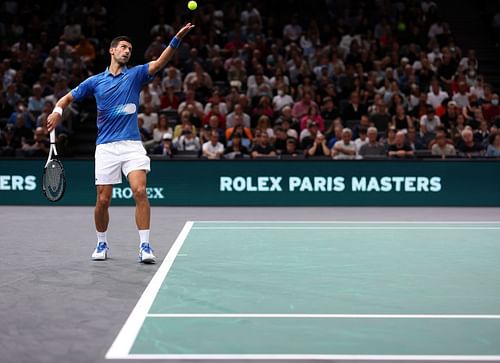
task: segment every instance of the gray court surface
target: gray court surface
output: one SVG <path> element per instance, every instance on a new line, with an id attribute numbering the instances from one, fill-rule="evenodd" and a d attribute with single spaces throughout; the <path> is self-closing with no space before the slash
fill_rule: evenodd
<path id="1" fill-rule="evenodd" d="M 93 222 L 93 207 L 0 207 L 0 219 L 2 248 L 0 270 L 0 363 L 45 362 L 120 362 L 103 358 L 160 264 L 148 266 L 137 263 L 138 239 L 134 221 L 134 209 L 126 207 L 111 207 L 111 222 L 108 237 L 110 244 L 110 260 L 103 262 L 92 262 L 89 257 L 96 243 Z M 153 208 L 151 241 L 159 261 L 163 260 L 186 221 L 254 221 L 271 220 L 308 221 L 500 221 L 500 208 L 494 208 L 160 208 Z"/>

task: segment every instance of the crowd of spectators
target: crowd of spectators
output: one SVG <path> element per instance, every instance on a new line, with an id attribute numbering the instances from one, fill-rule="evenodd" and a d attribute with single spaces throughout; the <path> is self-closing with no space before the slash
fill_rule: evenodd
<path id="1" fill-rule="evenodd" d="M 171 64 L 141 91 L 139 125 L 144 144 L 149 153 L 165 159 L 183 156 L 212 159 L 227 158 L 322 158 L 344 159 L 383 158 L 500 156 L 500 112 L 499 97 L 479 72 L 479 63 L 474 50 L 462 50 L 455 42 L 451 29 L 441 18 L 438 6 L 433 1 L 319 1 L 324 11 L 320 14 L 298 12 L 279 16 L 262 10 L 268 8 L 263 0 L 245 2 L 205 2 L 194 15 L 195 30 L 185 39 Z M 14 20 L 5 34 L 16 30 L 18 34 L 9 39 L 1 67 L 0 117 L 7 119 L 0 141 L 3 154 L 41 155 L 47 151 L 45 119 L 58 98 L 92 73 L 103 71 L 109 56 L 100 34 L 106 34 L 107 9 L 98 1 L 79 7 L 85 21 L 69 16 L 56 43 L 43 40 L 43 27 L 33 14 L 30 25 L 23 29 Z M 149 33 L 151 41 L 144 54 L 144 63 L 159 56 L 184 20 L 180 15 L 167 22 L 167 11 L 160 9 Z M 70 108 L 58 132 L 63 143 L 71 132 L 71 119 L 79 110 Z M 21 9 L 9 9 L 10 0 L 4 7 L 14 15 Z"/>

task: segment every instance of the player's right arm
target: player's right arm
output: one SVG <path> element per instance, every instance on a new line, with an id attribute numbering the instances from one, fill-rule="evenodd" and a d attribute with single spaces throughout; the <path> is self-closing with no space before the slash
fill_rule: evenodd
<path id="1" fill-rule="evenodd" d="M 62 111 L 67 107 L 73 102 L 73 96 L 71 91 L 67 93 L 67 94 L 57 101 L 56 105 L 53 111 L 47 118 L 47 128 L 49 132 L 50 132 L 57 127 L 56 126 L 60 123 L 62 116 Z"/>
<path id="2" fill-rule="evenodd" d="M 91 96 L 94 94 L 95 82 L 95 76 L 89 78 L 84 81 L 77 87 L 58 100 L 54 109 L 47 119 L 47 128 L 49 132 L 55 129 L 61 120 L 64 109 L 70 105 L 74 101 L 81 101 L 86 98 Z"/>

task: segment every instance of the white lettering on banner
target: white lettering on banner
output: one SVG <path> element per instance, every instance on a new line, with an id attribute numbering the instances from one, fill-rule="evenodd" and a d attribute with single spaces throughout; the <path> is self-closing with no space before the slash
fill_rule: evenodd
<path id="1" fill-rule="evenodd" d="M 0 191 L 34 191 L 37 186 L 36 181 L 36 177 L 32 175 L 25 176 L 15 175 L 0 175 Z"/>
<path id="2" fill-rule="evenodd" d="M 442 190 L 441 177 L 392 176 L 394 177 L 385 176 L 380 178 L 371 176 L 373 177 L 351 177 L 351 192 L 376 192 L 374 193 L 402 192 L 409 193 L 422 192 L 426 193 L 431 192 L 436 193 Z M 240 176 L 234 177 L 222 176 L 219 182 L 219 192 L 282 192 L 284 188 L 282 186 L 283 177 L 270 177 L 266 176 L 254 177 L 248 177 Z M 292 176 L 288 178 L 288 192 L 342 192 L 346 191 L 346 179 L 343 177 L 324 177 L 320 176 L 306 177 Z"/>
<path id="3" fill-rule="evenodd" d="M 353 177 L 351 181 L 352 192 L 405 192 L 409 193 L 420 192 L 431 192 L 435 193 L 442 191 L 441 177 L 435 177 L 430 178 L 426 177 L 383 177 L 379 179 L 375 177 L 366 178 L 368 177 Z"/>
<path id="4" fill-rule="evenodd" d="M 112 193 L 112 199 L 133 199 L 133 194 L 131 187 L 122 188 L 118 187 L 114 187 Z M 147 187 L 146 192 L 149 199 L 165 199 L 164 192 L 164 187 Z"/>

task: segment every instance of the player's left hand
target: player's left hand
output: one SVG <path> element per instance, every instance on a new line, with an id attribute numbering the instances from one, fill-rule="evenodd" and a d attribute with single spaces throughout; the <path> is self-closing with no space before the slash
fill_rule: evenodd
<path id="1" fill-rule="evenodd" d="M 190 23 L 187 23 L 184 27 L 180 29 L 176 35 L 177 38 L 179 39 L 183 39 L 186 34 L 192 29 L 196 26 Z"/>

